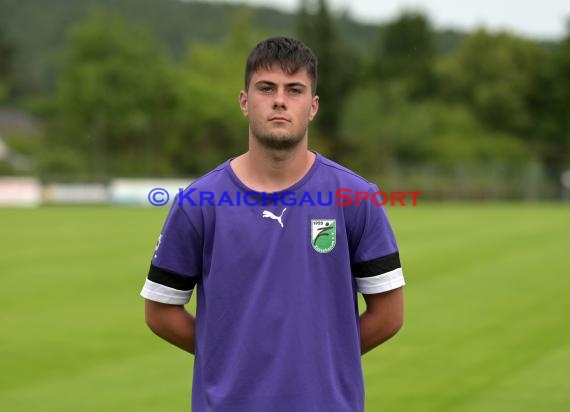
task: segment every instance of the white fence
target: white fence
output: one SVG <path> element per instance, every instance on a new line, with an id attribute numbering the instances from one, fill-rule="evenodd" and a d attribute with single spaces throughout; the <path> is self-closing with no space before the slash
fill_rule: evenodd
<path id="1" fill-rule="evenodd" d="M 38 179 L 26 177 L 0 177 L 0 207 L 32 207 L 42 205 L 70 205 L 89 204 L 98 205 L 109 204 L 147 206 L 163 206 L 171 203 L 175 196 L 193 181 L 189 179 L 114 179 L 107 183 L 66 183 L 54 182 L 42 184 Z"/>

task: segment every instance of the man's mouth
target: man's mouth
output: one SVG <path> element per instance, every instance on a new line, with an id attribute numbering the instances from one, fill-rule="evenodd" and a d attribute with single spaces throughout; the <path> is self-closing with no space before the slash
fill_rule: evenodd
<path id="1" fill-rule="evenodd" d="M 276 121 L 285 122 L 289 122 L 291 121 L 287 118 L 283 116 L 274 116 L 270 118 L 269 121 Z"/>

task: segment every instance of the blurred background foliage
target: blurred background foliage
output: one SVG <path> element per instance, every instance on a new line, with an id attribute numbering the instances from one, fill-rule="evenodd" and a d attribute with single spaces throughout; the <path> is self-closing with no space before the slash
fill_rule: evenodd
<path id="1" fill-rule="evenodd" d="M 238 93 L 243 87 L 244 62 L 249 51 L 260 39 L 272 35 L 293 35 L 303 40 L 319 55 L 319 80 L 320 112 L 310 130 L 311 147 L 381 184 L 384 190 L 422 190 L 425 196 L 436 199 L 552 199 L 561 198 L 560 174 L 570 167 L 570 26 L 564 39 L 548 42 L 482 29 L 472 32 L 436 31 L 427 16 L 410 10 L 381 26 L 357 23 L 345 14 L 332 14 L 325 0 L 300 0 L 297 14 L 251 6 L 169 0 L 93 0 L 87 1 L 53 0 L 48 7 L 41 0 L 0 0 L 0 175 L 37 175 L 45 181 L 104 181 L 113 177 L 195 177 L 247 149 L 247 123 L 238 109 Z"/>

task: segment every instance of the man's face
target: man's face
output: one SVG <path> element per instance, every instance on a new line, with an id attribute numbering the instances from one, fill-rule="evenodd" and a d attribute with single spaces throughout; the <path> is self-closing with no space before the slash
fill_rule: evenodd
<path id="1" fill-rule="evenodd" d="M 261 68 L 252 75 L 248 90 L 240 93 L 240 106 L 242 111 L 249 119 L 250 136 L 258 143 L 266 148 L 284 150 L 291 149 L 298 145 L 307 135 L 308 124 L 314 117 L 318 110 L 318 96 L 312 96 L 311 89 L 311 80 L 305 68 L 291 75 L 287 74 L 277 65 L 273 65 L 271 70 Z"/>

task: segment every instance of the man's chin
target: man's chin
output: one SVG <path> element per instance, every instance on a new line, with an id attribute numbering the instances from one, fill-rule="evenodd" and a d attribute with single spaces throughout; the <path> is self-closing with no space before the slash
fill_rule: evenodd
<path id="1" fill-rule="evenodd" d="M 260 136 L 254 135 L 257 142 L 264 147 L 268 149 L 277 150 L 292 150 L 300 144 L 304 137 L 279 136 L 275 135 L 270 135 Z"/>

